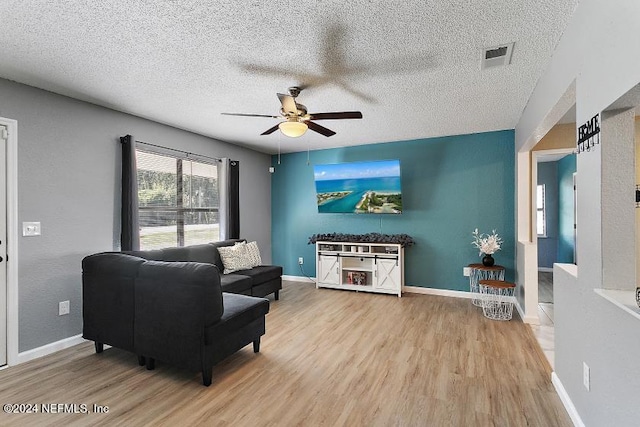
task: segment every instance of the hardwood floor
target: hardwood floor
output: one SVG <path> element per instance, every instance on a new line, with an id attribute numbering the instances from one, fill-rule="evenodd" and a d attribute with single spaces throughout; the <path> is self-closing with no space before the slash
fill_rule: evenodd
<path id="1" fill-rule="evenodd" d="M 548 303 L 553 304 L 553 272 L 544 272 L 538 271 L 538 297 L 539 303 Z"/>
<path id="2" fill-rule="evenodd" d="M 550 369 L 528 326 L 515 318 L 510 322 L 488 321 L 470 300 L 427 295 L 405 294 L 401 297 L 322 289 L 317 291 L 313 284 L 285 283 L 279 301 L 272 301 L 260 354 L 254 354 L 250 345 L 213 368 L 213 385 L 204 388 L 199 373 L 180 370 L 159 362 L 153 372 L 138 366 L 136 355 L 112 348 L 95 355 L 92 343 L 85 343 L 55 354 L 0 371 L 0 402 L 4 404 L 86 404 L 89 414 L 0 414 L 0 425 L 117 425 L 314 426 L 568 426 L 572 425 L 550 381 Z M 92 413 L 94 404 L 108 407 L 108 413 Z"/>

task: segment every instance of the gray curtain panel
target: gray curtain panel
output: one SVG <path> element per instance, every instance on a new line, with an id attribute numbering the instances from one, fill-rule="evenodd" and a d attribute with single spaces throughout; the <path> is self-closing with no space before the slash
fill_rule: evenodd
<path id="1" fill-rule="evenodd" d="M 220 239 L 223 240 L 240 238 L 239 192 L 239 162 L 225 158 L 221 160 L 221 165 L 219 173 L 220 205 Z"/>
<path id="2" fill-rule="evenodd" d="M 120 138 L 122 146 L 122 192 L 121 215 L 121 250 L 125 251 L 136 250 L 140 249 L 139 229 L 138 218 L 138 197 L 137 176 L 136 159 L 135 140 L 130 134 Z"/>
<path id="3" fill-rule="evenodd" d="M 240 229 L 239 184 L 239 162 L 234 160 L 230 160 L 229 165 L 229 181 L 228 179 L 229 187 L 229 238 L 236 239 L 240 238 Z"/>

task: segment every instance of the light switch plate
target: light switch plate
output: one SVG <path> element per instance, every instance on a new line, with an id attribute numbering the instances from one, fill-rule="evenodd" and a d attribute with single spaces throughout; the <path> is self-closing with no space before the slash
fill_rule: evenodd
<path id="1" fill-rule="evenodd" d="M 37 236 L 41 235 L 41 223 L 39 222 L 23 222 L 23 236 Z"/>

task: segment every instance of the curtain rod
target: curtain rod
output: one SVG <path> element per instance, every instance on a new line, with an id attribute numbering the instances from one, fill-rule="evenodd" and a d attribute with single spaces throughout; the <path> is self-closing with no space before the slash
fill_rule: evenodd
<path id="1" fill-rule="evenodd" d="M 162 149 L 176 152 L 181 153 L 187 156 L 187 157 L 190 155 L 196 157 L 204 158 L 214 160 L 218 162 L 222 161 L 222 159 L 193 153 L 162 146 L 154 144 L 136 140 L 135 143 L 138 144 L 142 144 Z"/>

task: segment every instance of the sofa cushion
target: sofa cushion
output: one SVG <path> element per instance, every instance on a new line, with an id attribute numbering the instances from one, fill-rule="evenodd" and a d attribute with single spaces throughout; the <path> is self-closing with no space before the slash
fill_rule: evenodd
<path id="1" fill-rule="evenodd" d="M 223 292 L 223 296 L 224 312 L 219 321 L 209 326 L 205 330 L 205 345 L 209 345 L 214 343 L 228 334 L 240 329 L 244 326 L 261 317 L 266 315 L 269 311 L 269 302 L 267 299 Z"/>
<path id="2" fill-rule="evenodd" d="M 133 256 L 142 258 L 146 260 L 150 260 L 163 261 L 163 252 L 160 248 L 156 250 L 146 250 L 128 251 L 124 251 L 121 253 Z"/>
<path id="3" fill-rule="evenodd" d="M 208 244 L 201 244 L 199 245 L 193 245 L 182 247 L 171 247 L 162 249 L 163 261 L 187 261 L 213 264 L 215 265 L 217 250 Z"/>
<path id="4" fill-rule="evenodd" d="M 223 292 L 242 293 L 246 293 L 250 294 L 250 292 L 253 282 L 251 278 L 245 275 L 233 274 L 226 275 L 220 275 L 220 281 Z"/>
<path id="5" fill-rule="evenodd" d="M 261 257 L 258 245 L 256 241 L 246 243 L 245 249 L 246 247 L 246 255 L 249 260 L 251 267 L 262 265 Z"/>
<path id="6" fill-rule="evenodd" d="M 134 296 L 135 280 L 139 268 L 145 261 L 144 259 L 118 253 L 101 253 L 85 257 L 82 262 L 83 338 L 131 351 L 134 347 L 133 329 L 134 323 Z"/>
<path id="7" fill-rule="evenodd" d="M 237 242 L 234 246 L 226 247 L 219 247 L 218 250 L 224 266 L 223 274 L 228 274 L 239 270 L 243 270 L 252 268 L 251 260 L 248 256 L 246 249 L 246 242 Z"/>
<path id="8" fill-rule="evenodd" d="M 257 266 L 250 269 L 237 271 L 232 275 L 237 275 L 248 276 L 251 278 L 253 285 L 255 285 L 271 280 L 276 279 L 282 276 L 282 267 L 280 266 L 262 265 L 264 266 Z"/>
<path id="9" fill-rule="evenodd" d="M 212 247 L 216 248 L 214 258 L 214 263 L 218 268 L 221 273 L 224 271 L 224 266 L 217 250 L 217 248 L 221 247 L 232 246 L 236 243 L 246 241 L 242 239 L 229 239 L 221 241 L 209 243 Z"/>
<path id="10" fill-rule="evenodd" d="M 173 312 L 178 313 L 182 310 L 188 310 L 189 305 L 196 304 L 192 311 L 197 308 L 202 310 L 205 324 L 214 322 L 221 318 L 223 311 L 222 293 L 218 269 L 209 263 L 162 261 L 151 261 L 141 263 L 136 280 L 136 318 L 144 312 L 162 308 L 158 305 L 166 305 L 165 313 Z M 143 303 L 147 305 L 147 310 L 141 308 Z M 198 321 L 194 316 L 193 321 Z M 167 320 L 170 324 L 172 320 Z"/>

